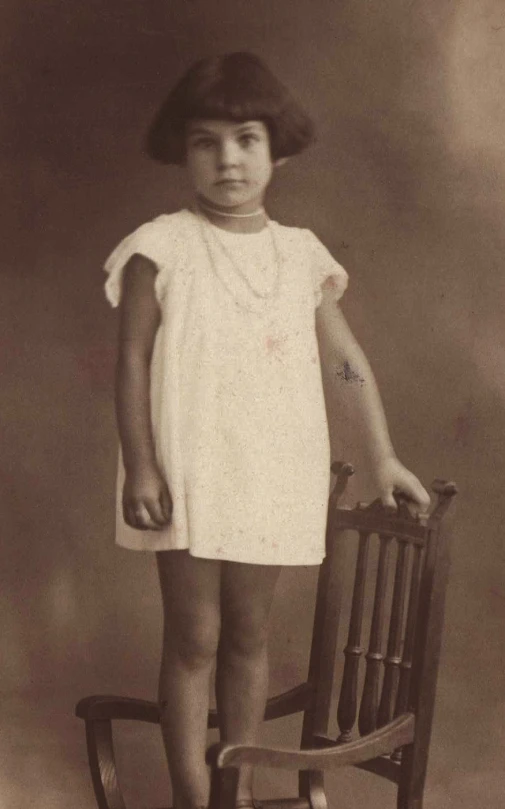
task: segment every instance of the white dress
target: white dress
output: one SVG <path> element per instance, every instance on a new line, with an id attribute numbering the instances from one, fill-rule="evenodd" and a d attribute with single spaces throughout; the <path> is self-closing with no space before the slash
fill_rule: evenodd
<path id="1" fill-rule="evenodd" d="M 196 557 L 272 565 L 318 565 L 324 557 L 326 515 L 330 473 L 330 451 L 315 324 L 315 310 L 321 299 L 321 283 L 333 275 L 336 300 L 347 286 L 347 274 L 311 231 L 272 223 L 259 234 L 232 234 L 217 228 L 188 209 L 148 221 L 120 243 L 106 262 L 106 295 L 113 307 L 119 303 L 123 267 L 135 252 L 150 258 L 159 268 L 154 287 L 162 316 L 154 347 L 151 370 L 151 412 L 157 459 L 174 501 L 171 525 L 162 531 L 138 531 L 127 526 L 122 518 L 121 495 L 124 473 L 120 457 L 118 478 L 116 543 L 135 550 L 187 549 Z"/>

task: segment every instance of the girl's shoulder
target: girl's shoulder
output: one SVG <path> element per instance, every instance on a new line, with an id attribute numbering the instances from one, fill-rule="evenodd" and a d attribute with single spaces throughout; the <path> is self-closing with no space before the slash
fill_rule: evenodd
<path id="1" fill-rule="evenodd" d="M 328 278 L 332 278 L 332 293 L 335 300 L 339 300 L 348 285 L 348 275 L 346 271 L 311 229 L 286 226 L 275 222 L 275 227 L 284 245 L 296 255 L 306 267 L 313 279 L 316 303 L 318 307 L 322 300 L 322 286 Z"/>
<path id="2" fill-rule="evenodd" d="M 170 225 L 176 225 L 182 222 L 190 221 L 193 217 L 192 213 L 188 208 L 183 208 L 177 211 L 168 213 L 164 212 L 156 216 L 150 221 L 156 223 Z"/>
<path id="3" fill-rule="evenodd" d="M 123 238 L 107 261 L 123 260 L 126 253 L 138 252 L 146 255 L 156 261 L 175 256 L 187 240 L 188 229 L 192 223 L 192 215 L 189 210 L 183 209 L 173 213 L 163 213 L 141 224 Z"/>
<path id="4" fill-rule="evenodd" d="M 106 287 L 106 296 L 113 306 L 117 306 L 120 299 L 124 267 L 133 255 L 139 254 L 151 260 L 157 268 L 157 291 L 160 297 L 169 275 L 184 264 L 187 246 L 192 241 L 188 237 L 193 215 L 187 210 L 183 209 L 174 213 L 159 215 L 139 226 L 119 243 L 108 257 L 103 267 L 108 276 Z"/>
<path id="5" fill-rule="evenodd" d="M 193 216 L 191 212 L 187 209 L 182 209 L 175 212 L 159 214 L 152 219 L 141 225 L 137 230 L 152 230 L 160 233 L 164 232 L 168 235 L 175 233 L 180 230 L 184 230 L 192 224 Z"/>
<path id="6" fill-rule="evenodd" d="M 297 238 L 301 238 L 306 231 L 306 229 L 297 226 L 287 225 L 271 218 L 270 222 L 276 229 L 280 233 L 288 238 L 288 237 Z"/>
<path id="7" fill-rule="evenodd" d="M 277 231 L 287 238 L 296 239 L 300 241 L 306 241 L 309 243 L 315 240 L 319 241 L 315 235 L 310 229 L 292 225 L 287 225 L 275 220 L 271 220 L 271 224 L 273 224 Z"/>
<path id="8" fill-rule="evenodd" d="M 274 220 L 272 223 L 275 228 L 276 232 L 279 236 L 286 244 L 290 244 L 294 246 L 299 250 L 305 251 L 309 253 L 319 248 L 326 249 L 314 232 L 309 229 L 296 226 L 285 225 Z"/>

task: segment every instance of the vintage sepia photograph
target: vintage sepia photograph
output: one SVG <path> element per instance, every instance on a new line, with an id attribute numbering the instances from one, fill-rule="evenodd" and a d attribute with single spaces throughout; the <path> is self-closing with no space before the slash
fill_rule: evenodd
<path id="1" fill-rule="evenodd" d="M 80 2 L 5 0 L 0 8 L 2 223 L 0 374 L 1 672 L 0 809 L 408 809 L 500 809 L 505 803 L 505 555 L 502 529 L 505 517 L 505 271 L 505 6 L 497 0 L 384 0 L 91 0 Z"/>

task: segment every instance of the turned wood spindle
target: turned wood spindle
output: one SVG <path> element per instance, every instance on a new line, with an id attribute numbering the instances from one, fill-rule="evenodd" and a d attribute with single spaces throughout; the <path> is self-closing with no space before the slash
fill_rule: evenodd
<path id="1" fill-rule="evenodd" d="M 359 664 L 363 650 L 360 645 L 362 628 L 366 575 L 368 559 L 370 535 L 366 533 L 360 533 L 355 575 L 349 628 L 347 644 L 344 650 L 345 661 L 337 715 L 338 726 L 341 732 L 337 742 L 344 743 L 350 740 L 357 713 L 357 691 Z"/>
<path id="2" fill-rule="evenodd" d="M 388 535 L 380 535 L 379 558 L 369 644 L 369 648 L 366 657 L 366 667 L 365 680 L 358 721 L 360 734 L 363 736 L 376 730 L 379 699 L 379 690 L 380 670 L 383 657 L 381 653 L 388 569 L 388 562 L 389 550 L 392 537 Z"/>
<path id="3" fill-rule="evenodd" d="M 405 636 L 402 659 L 400 665 L 400 674 L 398 691 L 395 709 L 395 716 L 399 715 L 407 709 L 409 685 L 415 639 L 415 629 L 418 607 L 421 576 L 421 565 L 423 549 L 421 545 L 416 544 L 414 547 L 414 556 L 411 575 L 410 591 Z"/>
<path id="4" fill-rule="evenodd" d="M 415 544 L 414 549 L 414 555 L 410 580 L 410 590 L 406 625 L 403 652 L 400 667 L 399 681 L 394 716 L 398 716 L 407 710 L 410 680 L 415 639 L 415 629 L 418 607 L 421 576 L 421 565 L 423 549 L 421 545 Z M 396 750 L 391 757 L 396 761 L 401 760 L 401 750 Z"/>
<path id="5" fill-rule="evenodd" d="M 407 572 L 409 545 L 407 541 L 397 540 L 398 548 L 389 629 L 387 652 L 384 662 L 385 669 L 378 715 L 378 726 L 381 727 L 390 722 L 393 717 L 399 679 L 399 668 L 401 661 L 401 647 L 407 585 Z"/>

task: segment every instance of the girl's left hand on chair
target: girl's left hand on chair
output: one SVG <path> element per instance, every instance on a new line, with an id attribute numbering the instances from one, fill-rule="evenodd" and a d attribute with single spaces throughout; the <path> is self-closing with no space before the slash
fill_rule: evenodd
<path id="1" fill-rule="evenodd" d="M 414 513 L 424 513 L 430 506 L 430 496 L 415 475 L 405 468 L 401 462 L 394 456 L 388 456 L 377 463 L 374 472 L 375 481 L 383 504 L 387 507 L 396 510 L 398 505 L 393 494 L 403 494 Z"/>

